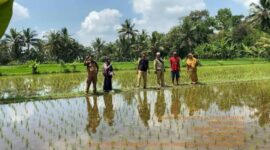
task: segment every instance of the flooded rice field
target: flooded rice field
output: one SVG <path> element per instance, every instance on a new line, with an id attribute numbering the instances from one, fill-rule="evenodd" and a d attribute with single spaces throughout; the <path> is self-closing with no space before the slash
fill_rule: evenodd
<path id="1" fill-rule="evenodd" d="M 91 149 L 95 150 L 102 149 L 162 149 L 167 150 L 196 149 L 270 149 L 270 81 L 268 80 L 253 82 L 244 82 L 212 85 L 182 86 L 157 90 L 135 90 L 127 92 L 67 99 L 27 102 L 0 105 L 0 150 L 18 149 L 53 149 L 57 150 L 62 149 Z M 70 89 L 76 90 L 79 87 L 74 87 Z M 78 80 L 77 84 L 82 81 Z"/>

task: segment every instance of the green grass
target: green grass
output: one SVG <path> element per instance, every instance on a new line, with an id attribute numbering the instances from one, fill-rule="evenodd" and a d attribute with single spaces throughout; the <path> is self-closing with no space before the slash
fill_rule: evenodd
<path id="1" fill-rule="evenodd" d="M 200 60 L 200 62 L 202 66 L 221 66 L 238 65 L 259 64 L 263 64 L 268 63 L 270 62 L 263 59 L 259 59 L 253 58 L 254 59 L 248 58 L 247 59 L 243 59 L 225 60 Z M 0 76 L 21 75 L 28 75 L 32 73 L 31 69 L 32 68 L 27 65 L 17 65 L 13 66 L 0 66 Z M 60 66 L 59 64 L 40 64 L 38 67 L 38 71 L 42 74 L 46 74 L 59 73 L 63 72 L 63 70 Z M 113 62 L 113 67 L 114 65 L 115 70 L 120 71 L 135 70 L 136 68 L 136 62 Z M 78 63 L 77 65 L 76 63 L 76 72 L 85 72 L 85 68 L 82 63 Z M 72 64 L 66 64 L 67 68 L 72 72 Z M 167 60 L 165 64 L 167 68 L 169 67 L 169 63 Z M 150 62 L 150 68 L 153 68 L 153 62 Z M 102 67 L 102 63 L 99 63 L 99 66 Z M 184 66 L 184 61 L 182 61 L 182 66 Z"/>

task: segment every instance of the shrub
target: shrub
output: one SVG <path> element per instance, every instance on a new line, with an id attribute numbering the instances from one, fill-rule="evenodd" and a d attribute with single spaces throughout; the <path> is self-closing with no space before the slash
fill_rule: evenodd
<path id="1" fill-rule="evenodd" d="M 75 60 L 72 64 L 72 72 L 77 72 L 77 62 Z"/>
<path id="2" fill-rule="evenodd" d="M 17 65 L 22 64 L 18 61 L 12 61 L 7 64 L 9 65 Z"/>
<path id="3" fill-rule="evenodd" d="M 56 61 L 48 60 L 49 61 L 45 61 L 44 64 L 57 64 L 57 62 Z"/>
<path id="4" fill-rule="evenodd" d="M 30 60 L 32 61 L 27 61 L 26 63 L 32 70 L 32 74 L 39 74 L 38 67 L 38 62 L 37 64 L 36 60 Z"/>
<path id="5" fill-rule="evenodd" d="M 67 67 L 64 61 L 62 60 L 58 61 L 60 62 L 60 71 L 64 73 L 70 73 L 71 72 Z"/>

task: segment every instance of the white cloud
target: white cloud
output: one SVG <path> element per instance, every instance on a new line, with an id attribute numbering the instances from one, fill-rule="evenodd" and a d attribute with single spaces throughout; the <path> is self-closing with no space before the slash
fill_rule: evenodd
<path id="1" fill-rule="evenodd" d="M 28 8 L 27 8 L 16 2 L 14 2 L 13 7 L 13 20 L 17 21 L 29 18 L 30 17 L 29 13 Z"/>
<path id="2" fill-rule="evenodd" d="M 88 45 L 96 38 L 99 37 L 107 41 L 111 41 L 115 39 L 117 33 L 116 29 L 119 28 L 120 22 L 122 15 L 118 10 L 114 9 L 106 9 L 99 11 L 100 12 L 94 11 L 90 12 L 89 14 L 81 24 L 81 28 L 80 31 L 78 31 L 77 35 L 79 39 L 83 44 Z"/>
<path id="3" fill-rule="evenodd" d="M 258 4 L 259 2 L 259 0 L 234 0 L 234 1 L 242 4 L 247 8 L 249 8 L 250 4 L 253 3 Z"/>
<path id="4" fill-rule="evenodd" d="M 204 1 L 205 0 L 132 0 L 132 1 L 134 12 L 141 16 L 139 17 L 141 18 L 134 18 L 133 20 L 136 25 L 137 28 L 141 29 L 145 29 L 149 31 L 149 32 L 154 31 L 167 32 L 170 28 L 178 23 L 180 18 L 186 15 L 191 11 L 195 10 L 199 10 L 206 9 L 206 5 Z"/>

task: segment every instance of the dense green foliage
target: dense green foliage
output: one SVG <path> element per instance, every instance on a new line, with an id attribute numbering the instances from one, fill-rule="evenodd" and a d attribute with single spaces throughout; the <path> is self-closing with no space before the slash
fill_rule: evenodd
<path id="1" fill-rule="evenodd" d="M 119 37 L 113 42 L 108 43 L 100 38 L 98 38 L 92 42 L 90 47 L 86 47 L 82 45 L 77 41 L 71 37 L 66 28 L 56 31 L 52 31 L 48 33 L 41 39 L 37 38 L 37 33 L 29 28 L 19 32 L 14 29 L 10 29 L 10 31 L 0 43 L 0 64 L 12 64 L 25 63 L 30 60 L 42 63 L 46 63 L 55 62 L 59 63 L 62 61 L 66 63 L 80 62 L 90 53 L 96 56 L 97 60 L 102 61 L 105 56 L 109 56 L 115 61 L 130 61 L 137 60 L 141 53 L 148 53 L 149 57 L 153 59 L 155 52 L 161 52 L 164 57 L 169 57 L 172 51 L 177 51 L 181 57 L 185 57 L 189 52 L 193 52 L 200 58 L 223 59 L 227 59 L 247 57 L 251 57 L 270 58 L 270 4 L 269 0 L 261 0 L 259 5 L 255 4 L 251 4 L 250 9 L 250 15 L 246 17 L 242 15 L 234 15 L 229 8 L 220 9 L 215 16 L 210 16 L 208 10 L 197 11 L 193 11 L 187 16 L 180 19 L 178 24 L 173 27 L 166 33 L 161 33 L 157 31 L 150 33 L 144 30 L 138 31 L 135 24 L 130 20 L 125 20 L 118 31 Z"/>
<path id="2" fill-rule="evenodd" d="M 10 21 L 12 15 L 13 1 L 14 0 L 0 0 L 0 40 L 5 31 Z"/>
<path id="3" fill-rule="evenodd" d="M 59 64 L 53 63 L 55 64 L 39 64 L 38 62 L 34 61 L 29 61 L 28 60 L 26 64 L 19 65 L 5 66 L 0 66 L 0 76 L 26 75 L 33 74 L 45 74 L 66 73 L 81 72 L 85 72 L 86 70 L 85 66 L 81 63 L 73 62 L 75 63 L 65 63 L 61 60 Z M 222 60 L 216 61 L 218 60 L 202 59 L 200 61 L 200 66 L 206 67 L 207 66 L 234 66 L 243 65 L 262 64 L 266 64 L 269 68 L 269 61 L 268 61 L 264 59 L 245 58 L 241 58 L 241 59 L 226 60 Z M 137 67 L 137 61 L 133 61 L 135 62 L 113 62 L 113 66 L 115 71 L 131 71 L 133 74 Z M 168 58 L 165 62 L 166 71 L 167 70 L 169 70 L 169 60 Z M 185 60 L 182 60 L 181 65 L 182 66 L 182 70 L 185 70 Z M 152 72 L 153 67 L 153 63 L 151 60 L 150 65 L 150 72 Z M 103 63 L 99 63 L 100 67 Z"/>

